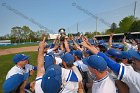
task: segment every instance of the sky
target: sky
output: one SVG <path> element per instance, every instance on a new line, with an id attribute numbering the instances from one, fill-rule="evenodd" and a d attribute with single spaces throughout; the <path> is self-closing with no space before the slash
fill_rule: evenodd
<path id="1" fill-rule="evenodd" d="M 35 24 L 29 21 L 28 19 L 32 19 L 33 22 L 33 20 L 39 24 L 40 24 L 48 29 L 49 29 L 49 33 L 58 33 L 59 28 L 65 28 L 67 33 L 68 32 L 75 33 L 76 31 L 76 27 L 77 23 L 79 27 L 78 31 L 81 32 L 91 31 L 95 31 L 96 27 L 96 20 L 82 11 L 76 8 L 73 4 L 76 3 L 76 5 L 80 6 L 86 10 L 99 17 L 104 19 L 106 21 L 111 24 L 113 22 L 117 23 L 118 24 L 120 20 L 126 16 L 133 15 L 134 5 L 135 0 L 0 0 L 0 36 L 2 36 L 6 34 L 10 34 L 11 30 L 12 27 L 17 26 L 21 26 L 21 27 L 25 25 L 30 27 L 31 30 L 36 31 L 40 30 L 41 28 Z M 16 14 L 10 10 L 9 10 L 4 6 L 1 5 L 6 4 L 6 6 L 10 6 L 12 8 L 17 10 L 25 16 L 29 18 L 27 19 L 26 17 L 26 20 L 23 16 Z M 110 28 L 99 21 L 98 24 L 98 28 L 99 32 L 101 32 L 108 28 Z M 136 17 L 140 17 L 140 0 L 137 0 Z"/>

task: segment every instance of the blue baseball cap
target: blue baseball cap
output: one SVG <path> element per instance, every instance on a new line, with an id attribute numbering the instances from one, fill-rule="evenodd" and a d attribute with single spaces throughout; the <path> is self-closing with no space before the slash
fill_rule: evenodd
<path id="1" fill-rule="evenodd" d="M 82 59 L 82 62 L 87 65 L 87 62 L 89 57 L 86 57 Z"/>
<path id="2" fill-rule="evenodd" d="M 128 50 L 128 52 L 132 57 L 137 59 L 140 60 L 140 52 L 138 51 L 136 51 L 132 49 L 130 50 Z"/>
<path id="3" fill-rule="evenodd" d="M 30 57 L 23 54 L 16 54 L 13 58 L 13 62 L 16 64 L 20 61 L 28 60 L 29 58 Z"/>
<path id="4" fill-rule="evenodd" d="M 6 80 L 5 81 L 2 87 L 2 89 L 4 92 L 5 93 L 10 93 L 16 90 L 24 80 L 24 76 L 20 74 L 16 74 L 12 76 Z"/>
<path id="5" fill-rule="evenodd" d="M 41 86 L 42 89 L 44 93 L 58 93 L 60 91 L 62 80 L 61 73 L 62 75 L 61 67 L 57 65 L 50 65 L 52 66 L 48 67 L 42 79 Z"/>
<path id="6" fill-rule="evenodd" d="M 129 59 L 129 61 L 132 57 L 128 51 L 122 51 L 122 58 L 127 59 Z"/>
<path id="7" fill-rule="evenodd" d="M 79 59 L 83 58 L 83 54 L 80 50 L 76 50 L 76 52 L 75 50 L 73 54 L 79 58 Z"/>
<path id="8" fill-rule="evenodd" d="M 99 45 L 105 43 L 105 41 L 103 40 L 98 40 L 98 43 Z"/>
<path id="9" fill-rule="evenodd" d="M 67 53 L 63 55 L 62 54 L 61 59 L 68 64 L 73 64 L 74 63 L 74 59 L 73 55 L 69 54 L 71 53 Z"/>
<path id="10" fill-rule="evenodd" d="M 112 48 L 115 48 L 116 46 L 116 44 L 112 44 Z"/>
<path id="11" fill-rule="evenodd" d="M 45 55 L 44 58 L 44 67 L 46 70 L 49 66 L 53 65 L 55 60 L 53 56 L 51 55 Z"/>
<path id="12" fill-rule="evenodd" d="M 107 68 L 107 64 L 105 60 L 103 60 L 105 59 L 100 56 L 96 55 L 92 55 L 87 59 L 83 60 L 83 63 L 89 66 L 90 67 L 95 69 L 99 71 L 105 71 Z"/>
<path id="13" fill-rule="evenodd" d="M 97 46 L 102 46 L 106 48 L 107 48 L 107 44 L 103 43 L 102 43 Z"/>
<path id="14" fill-rule="evenodd" d="M 112 44 L 112 47 L 115 48 L 124 49 L 124 45 L 122 44 Z"/>
<path id="15" fill-rule="evenodd" d="M 109 50 L 104 53 L 108 56 L 111 56 L 117 58 L 122 59 L 122 52 L 119 50 L 112 48 L 109 49 Z"/>

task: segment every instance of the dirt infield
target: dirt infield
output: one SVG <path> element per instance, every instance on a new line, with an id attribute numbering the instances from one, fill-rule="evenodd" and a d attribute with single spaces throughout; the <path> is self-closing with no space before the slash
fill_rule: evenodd
<path id="1" fill-rule="evenodd" d="M 0 56 L 3 55 L 11 54 L 23 52 L 36 51 L 38 51 L 38 46 L 30 46 L 28 47 L 15 48 L 12 48 L 0 50 Z"/>

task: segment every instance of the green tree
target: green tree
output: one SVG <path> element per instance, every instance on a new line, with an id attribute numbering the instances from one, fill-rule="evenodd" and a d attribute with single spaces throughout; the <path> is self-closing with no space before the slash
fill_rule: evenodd
<path id="1" fill-rule="evenodd" d="M 85 36 L 88 38 L 92 38 L 93 36 L 91 32 L 85 32 Z"/>
<path id="2" fill-rule="evenodd" d="M 111 34 L 112 32 L 112 30 L 111 29 L 107 29 L 104 34 Z"/>
<path id="3" fill-rule="evenodd" d="M 42 40 L 42 35 L 45 35 L 46 37 L 46 41 L 49 37 L 49 36 L 48 32 L 43 30 L 40 30 L 36 32 L 35 31 L 34 36 L 35 36 L 37 40 Z"/>
<path id="4" fill-rule="evenodd" d="M 91 38 L 95 35 L 100 35 L 102 33 L 98 32 L 86 32 L 85 35 L 86 37 Z"/>
<path id="5" fill-rule="evenodd" d="M 23 31 L 21 27 L 16 26 L 12 28 L 11 31 L 11 38 L 14 38 L 12 40 L 14 41 L 11 41 L 16 43 L 16 42 L 20 43 L 21 41 L 21 39 Z"/>
<path id="6" fill-rule="evenodd" d="M 118 31 L 117 24 L 113 22 L 111 25 L 110 29 L 107 29 L 105 32 L 105 34 L 118 33 Z"/>
<path id="7" fill-rule="evenodd" d="M 101 33 L 99 32 L 93 32 L 92 35 L 101 35 Z"/>
<path id="8" fill-rule="evenodd" d="M 113 22 L 111 25 L 110 31 L 111 29 L 112 33 L 113 31 L 114 33 L 117 28 L 117 24 Z"/>
<path id="9" fill-rule="evenodd" d="M 119 26 L 120 31 L 118 32 L 123 33 L 128 32 L 131 26 L 136 19 L 134 16 L 129 16 L 124 18 L 120 21 Z"/>
<path id="10" fill-rule="evenodd" d="M 32 36 L 30 35 L 33 34 L 32 30 L 27 26 L 23 26 L 22 28 L 23 32 L 22 35 L 22 39 L 24 39 L 26 41 L 31 41 L 32 37 L 31 39 Z"/>
<path id="11" fill-rule="evenodd" d="M 136 20 L 138 21 L 134 21 L 131 26 L 129 30 L 131 32 L 140 32 L 140 20 Z"/>

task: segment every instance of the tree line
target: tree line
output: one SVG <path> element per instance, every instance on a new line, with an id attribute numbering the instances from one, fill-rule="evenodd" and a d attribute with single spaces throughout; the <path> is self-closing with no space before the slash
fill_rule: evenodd
<path id="1" fill-rule="evenodd" d="M 47 37 L 50 35 L 46 32 L 48 31 L 40 30 L 36 32 L 32 31 L 28 26 L 18 27 L 20 26 L 16 26 L 11 28 L 11 33 L 4 36 L 0 37 L 0 40 L 4 40 L 9 39 L 11 40 L 11 43 L 16 43 L 31 42 L 35 42 L 40 41 L 43 35 L 46 35 Z"/>
<path id="2" fill-rule="evenodd" d="M 118 26 L 115 22 L 112 23 L 110 28 L 105 30 L 105 32 L 86 32 L 85 35 L 89 38 L 93 37 L 95 35 L 102 35 L 103 34 L 104 35 L 112 33 L 118 34 L 116 33 L 124 33 L 131 32 L 129 33 L 134 32 L 140 32 L 140 19 L 136 17 L 132 16 L 128 16 L 124 18 L 119 22 Z"/>

